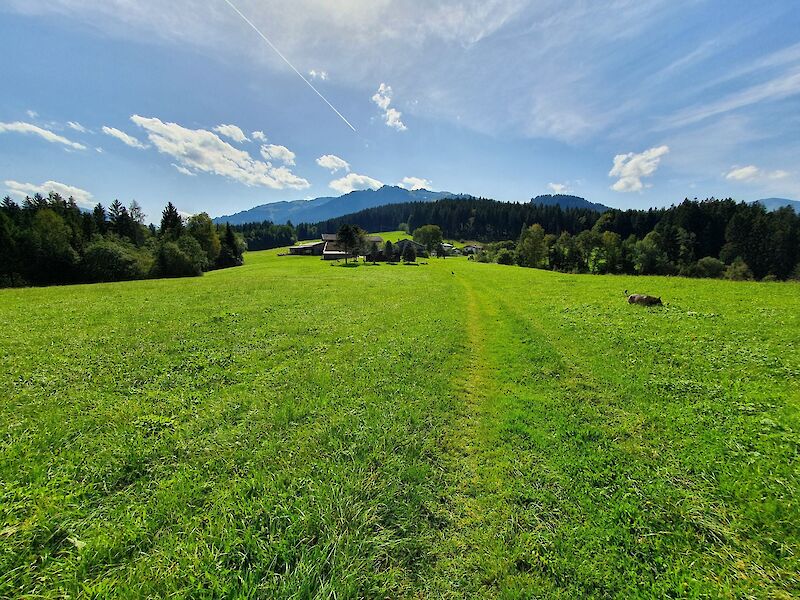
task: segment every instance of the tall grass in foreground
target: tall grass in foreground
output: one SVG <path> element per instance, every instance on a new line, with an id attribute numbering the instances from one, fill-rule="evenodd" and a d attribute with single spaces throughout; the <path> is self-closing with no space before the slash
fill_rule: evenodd
<path id="1" fill-rule="evenodd" d="M 0 291 L 0 317 L 6 326 L 0 344 L 0 596 L 476 597 L 693 596 L 791 597 L 799 594 L 798 432 L 800 428 L 800 288 L 795 284 L 755 284 L 675 279 L 574 276 L 446 259 L 418 267 L 382 265 L 342 269 L 312 258 L 280 257 L 270 252 L 249 254 L 245 267 L 194 279 Z M 663 296 L 665 309 L 629 307 L 621 293 L 624 288 Z"/>

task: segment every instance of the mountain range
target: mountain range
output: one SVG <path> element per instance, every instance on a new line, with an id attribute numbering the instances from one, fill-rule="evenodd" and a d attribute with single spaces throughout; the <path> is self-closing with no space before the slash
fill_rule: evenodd
<path id="1" fill-rule="evenodd" d="M 770 212 L 786 206 L 790 206 L 798 213 L 800 213 L 800 201 L 781 198 L 767 198 L 756 201 L 765 206 Z"/>
<path id="2" fill-rule="evenodd" d="M 244 211 L 215 218 L 213 222 L 221 224 L 228 222 L 234 225 L 257 222 L 270 221 L 277 224 L 282 224 L 290 221 L 295 224 L 302 223 L 316 223 L 379 206 L 412 202 L 429 202 L 447 198 L 472 198 L 473 196 L 462 194 L 455 194 L 446 191 L 436 192 L 424 189 L 410 190 L 396 186 L 384 186 L 376 190 L 369 189 L 351 192 L 338 197 L 322 197 L 309 200 L 284 201 L 261 205 Z M 531 204 L 550 206 L 558 205 L 563 209 L 576 208 L 604 212 L 613 209 L 603 204 L 591 202 L 581 197 L 563 194 L 546 194 L 537 196 L 531 199 Z M 790 206 L 800 214 L 800 201 L 780 198 L 769 198 L 756 201 L 772 211 L 785 206 Z"/>
<path id="3" fill-rule="evenodd" d="M 395 186 L 386 185 L 376 190 L 369 189 L 351 192 L 339 197 L 323 197 L 307 200 L 284 201 L 261 205 L 235 214 L 221 216 L 214 219 L 214 223 L 237 225 L 246 223 L 270 221 L 279 225 L 290 221 L 295 224 L 302 223 L 314 223 L 379 206 L 409 202 L 428 202 L 446 198 L 467 198 L 471 196 L 446 192 L 435 192 L 423 189 L 411 190 Z"/>

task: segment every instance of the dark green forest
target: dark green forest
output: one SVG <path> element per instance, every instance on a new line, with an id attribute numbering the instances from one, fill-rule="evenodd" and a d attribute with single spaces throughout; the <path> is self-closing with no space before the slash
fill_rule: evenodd
<path id="1" fill-rule="evenodd" d="M 720 199 L 690 200 L 662 209 L 597 212 L 589 209 L 501 202 L 487 199 L 454 199 L 386 205 L 315 224 L 279 225 L 270 222 L 216 226 L 204 212 L 184 220 L 170 202 L 164 210 L 159 227 L 144 224 L 144 215 L 135 201 L 128 208 L 116 201 L 106 209 L 99 203 L 92 212 L 82 211 L 72 200 L 53 195 L 28 197 L 21 206 L 6 197 L 0 206 L 0 287 L 76 283 L 200 275 L 203 271 L 239 265 L 245 248 L 254 251 L 288 246 L 299 240 L 317 239 L 322 233 L 336 233 L 343 224 L 352 224 L 370 232 L 404 229 L 410 232 L 423 225 L 438 225 L 446 239 L 480 241 L 486 247 L 476 260 L 578 273 L 615 273 L 783 280 L 800 276 L 800 217 L 789 207 L 770 212 L 761 205 Z"/>
<path id="2" fill-rule="evenodd" d="M 438 225 L 447 239 L 478 241 L 487 244 L 485 251 L 476 259 L 577 273 L 616 273 L 710 277 L 726 276 L 733 279 L 784 279 L 800 277 L 800 217 L 790 207 L 768 212 L 764 206 L 726 199 L 688 200 L 665 209 L 596 211 L 535 204 L 507 203 L 482 199 L 445 199 L 434 202 L 397 204 L 373 208 L 320 223 L 312 227 L 302 225 L 297 229 L 315 234 L 335 232 L 344 223 L 357 225 L 368 231 L 395 230 L 401 223 L 409 232 L 424 224 Z"/>
<path id="3" fill-rule="evenodd" d="M 244 240 L 249 251 L 265 250 L 293 245 L 299 239 L 312 239 L 318 236 L 316 229 L 309 230 L 306 226 L 295 227 L 290 223 L 283 225 L 275 224 L 269 221 L 264 221 L 231 226 L 233 230 L 240 234 Z"/>
<path id="4" fill-rule="evenodd" d="M 74 201 L 53 193 L 46 197 L 39 195 L 26 199 L 21 206 L 6 197 L 0 205 L 0 287 L 10 287 L 116 281 L 148 278 L 198 276 L 204 271 L 241 265 L 245 242 L 229 227 L 217 227 L 204 212 L 184 219 L 170 202 L 163 211 L 160 226 L 145 225 L 145 215 L 136 201 L 126 208 L 117 200 L 107 208 L 98 203 L 91 212 L 81 210 Z"/>

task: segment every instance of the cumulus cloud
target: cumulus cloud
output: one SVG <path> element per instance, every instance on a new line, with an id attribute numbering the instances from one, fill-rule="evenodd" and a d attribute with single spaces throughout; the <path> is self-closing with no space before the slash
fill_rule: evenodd
<path id="1" fill-rule="evenodd" d="M 404 131 L 408 129 L 402 120 L 402 113 L 391 106 L 393 95 L 392 87 L 384 83 L 381 83 L 377 92 L 372 96 L 372 100 L 384 113 L 384 118 L 387 126 L 391 127 L 399 131 Z"/>
<path id="2" fill-rule="evenodd" d="M 163 122 L 159 119 L 133 115 L 130 120 L 146 131 L 150 141 L 161 153 L 169 155 L 176 160 L 176 164 L 194 173 L 201 172 L 222 176 L 239 182 L 248 186 L 262 186 L 274 189 L 304 189 L 310 187 L 310 182 L 292 173 L 287 167 L 276 167 L 269 163 L 254 159 L 248 152 L 235 148 L 211 131 L 201 129 L 195 130 L 183 127 L 175 123 Z"/>
<path id="3" fill-rule="evenodd" d="M 343 159 L 335 155 L 330 154 L 319 157 L 315 162 L 321 167 L 327 169 L 332 173 L 335 173 L 340 170 L 344 170 L 346 172 L 350 172 L 350 164 Z"/>
<path id="4" fill-rule="evenodd" d="M 657 170 L 662 157 L 669 153 L 669 147 L 664 145 L 650 149 L 638 154 L 632 153 L 617 155 L 614 159 L 614 165 L 609 173 L 609 177 L 617 177 L 618 181 L 611 186 L 614 191 L 623 192 L 637 192 L 642 190 L 645 186 L 642 181 L 643 178 L 652 176 Z"/>
<path id="5" fill-rule="evenodd" d="M 280 161 L 289 166 L 294 166 L 296 154 L 284 146 L 271 144 L 269 145 L 263 145 L 261 148 L 261 155 L 266 161 L 276 160 Z"/>
<path id="6" fill-rule="evenodd" d="M 12 132 L 30 135 L 36 135 L 51 143 L 55 143 L 62 144 L 72 149 L 79 150 L 86 150 L 85 146 L 81 144 L 73 142 L 66 138 L 48 130 L 29 123 L 21 122 L 14 122 L 12 123 L 0 123 L 0 133 Z"/>
<path id="7" fill-rule="evenodd" d="M 742 167 L 734 167 L 724 176 L 729 180 L 742 181 L 746 182 L 769 179 L 781 179 L 789 176 L 789 172 L 782 170 L 768 171 L 761 169 L 754 165 L 750 165 Z"/>
<path id="8" fill-rule="evenodd" d="M 89 133 L 89 130 L 87 129 L 82 125 L 78 122 L 73 121 L 69 121 L 68 120 L 67 125 L 70 129 L 72 129 L 81 133 Z"/>
<path id="9" fill-rule="evenodd" d="M 345 194 L 356 190 L 377 189 L 383 186 L 383 182 L 367 176 L 354 173 L 349 173 L 348 175 L 330 182 L 329 187 L 341 194 Z"/>
<path id="10" fill-rule="evenodd" d="M 399 185 L 409 190 L 426 189 L 430 189 L 432 182 L 429 180 L 423 178 L 413 177 L 404 177 Z"/>
<path id="11" fill-rule="evenodd" d="M 550 182 L 552 183 L 548 183 L 548 188 L 555 194 L 566 194 L 570 192 L 569 184 L 558 183 L 554 183 Z"/>
<path id="12" fill-rule="evenodd" d="M 267 138 L 266 134 L 262 131 L 258 130 L 259 131 L 253 131 L 251 134 L 252 138 L 257 141 L 262 142 L 267 142 Z"/>
<path id="13" fill-rule="evenodd" d="M 245 141 L 249 141 L 243 131 L 237 126 L 230 124 L 229 125 L 221 124 L 212 130 L 238 143 L 241 143 Z"/>
<path id="14" fill-rule="evenodd" d="M 84 208 L 91 208 L 94 204 L 92 201 L 93 195 L 89 192 L 80 188 L 54 181 L 50 181 L 40 184 L 23 183 L 12 180 L 6 180 L 4 183 L 9 193 L 22 198 L 33 195 L 38 193 L 45 196 L 52 192 L 57 193 L 64 198 L 72 197 L 78 205 Z"/>
<path id="15" fill-rule="evenodd" d="M 107 135 L 115 138 L 121 141 L 127 146 L 138 149 L 146 149 L 148 147 L 136 138 L 118 129 L 111 127 L 103 126 L 102 131 Z"/>
<path id="16" fill-rule="evenodd" d="M 394 108 L 390 108 L 385 112 L 385 117 L 387 126 L 394 128 L 399 131 L 403 131 L 407 130 L 407 128 L 401 119 L 402 113 Z"/>
<path id="17" fill-rule="evenodd" d="M 323 70 L 317 70 L 313 69 L 308 72 L 309 77 L 313 80 L 315 79 L 319 79 L 323 81 L 327 81 L 329 77 L 327 72 Z"/>

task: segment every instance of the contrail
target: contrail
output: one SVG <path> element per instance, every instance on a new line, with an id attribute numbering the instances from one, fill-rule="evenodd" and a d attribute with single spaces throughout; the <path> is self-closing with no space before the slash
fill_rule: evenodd
<path id="1" fill-rule="evenodd" d="M 280 51 L 266 36 L 256 25 L 252 22 L 229 0 L 224 0 L 282 59 L 325 103 L 355 132 L 357 133 L 356 129 L 315 87 Z"/>

